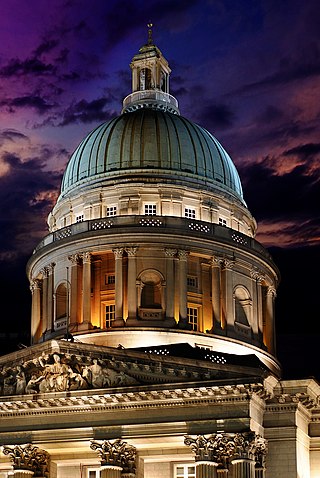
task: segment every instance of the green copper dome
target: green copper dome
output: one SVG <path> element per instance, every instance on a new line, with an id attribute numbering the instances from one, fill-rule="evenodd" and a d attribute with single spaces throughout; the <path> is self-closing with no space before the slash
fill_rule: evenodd
<path id="1" fill-rule="evenodd" d="M 230 157 L 221 145 L 208 131 L 179 115 L 156 109 L 143 107 L 132 112 L 126 112 L 114 119 L 99 126 L 86 136 L 77 148 L 71 157 L 64 174 L 61 190 L 62 197 L 73 189 L 104 184 L 115 179 L 128 181 L 139 178 L 146 180 L 163 180 L 167 182 L 192 183 L 197 186 L 212 190 L 221 189 L 243 202 L 242 189 L 238 173 Z"/>

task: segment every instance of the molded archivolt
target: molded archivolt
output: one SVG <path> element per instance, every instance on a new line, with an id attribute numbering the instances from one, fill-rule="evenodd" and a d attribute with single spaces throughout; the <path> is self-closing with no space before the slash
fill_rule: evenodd
<path id="1" fill-rule="evenodd" d="M 244 203 L 241 184 L 236 168 L 228 154 L 217 140 L 205 129 L 178 115 L 146 108 L 129 113 L 125 113 L 109 122 L 102 124 L 90 133 L 80 144 L 73 154 L 68 164 L 62 181 L 61 194 L 64 195 L 83 183 L 100 179 L 109 179 L 123 175 L 131 177 L 144 171 L 148 174 L 166 176 L 172 181 L 179 179 L 185 180 L 190 179 L 199 181 L 212 188 L 217 187 L 221 188 Z"/>

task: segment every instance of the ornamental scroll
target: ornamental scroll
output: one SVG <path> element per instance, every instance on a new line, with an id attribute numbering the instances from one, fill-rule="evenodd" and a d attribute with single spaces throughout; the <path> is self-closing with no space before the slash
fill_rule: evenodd
<path id="1" fill-rule="evenodd" d="M 27 444 L 23 445 L 8 446 L 6 445 L 2 447 L 3 454 L 9 456 L 13 464 L 13 468 L 17 470 L 26 470 L 34 472 L 34 477 L 49 477 L 49 453 L 31 444 Z"/>

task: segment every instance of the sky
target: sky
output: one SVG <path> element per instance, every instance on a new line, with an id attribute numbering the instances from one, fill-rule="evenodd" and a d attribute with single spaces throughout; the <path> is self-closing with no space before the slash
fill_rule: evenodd
<path id="1" fill-rule="evenodd" d="M 2 308 L 0 319 L 0 343 L 3 353 L 16 349 L 19 342 L 26 344 L 30 321 L 31 297 L 25 273 L 26 263 L 36 245 L 47 232 L 46 219 L 58 196 L 62 175 L 69 157 L 85 135 L 98 125 L 120 114 L 122 99 L 131 92 L 130 60 L 147 40 L 147 22 L 153 22 L 153 39 L 169 62 L 171 69 L 170 93 L 177 98 L 182 115 L 206 128 L 217 138 L 232 157 L 240 175 L 248 207 L 258 222 L 257 238 L 271 253 L 281 272 L 281 278 L 276 305 L 276 324 L 278 335 L 277 355 L 283 365 L 283 378 L 301 378 L 313 376 L 320 382 L 320 368 L 317 356 L 320 342 L 319 325 L 319 277 L 317 273 L 320 263 L 319 219 L 320 191 L 319 179 L 320 137 L 320 5 L 318 0 L 147 0 L 52 0 L 48 2 L 41 0 L 0 0 L 0 293 Z"/>

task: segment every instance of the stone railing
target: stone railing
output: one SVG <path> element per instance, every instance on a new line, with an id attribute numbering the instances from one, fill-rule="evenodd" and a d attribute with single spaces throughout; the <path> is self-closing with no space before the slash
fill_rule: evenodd
<path id="1" fill-rule="evenodd" d="M 73 224 L 58 230 L 46 236 L 35 248 L 34 253 L 38 252 L 44 247 L 52 244 L 57 241 L 71 239 L 75 236 L 81 234 L 93 233 L 114 234 L 118 232 L 124 232 L 123 227 L 126 232 L 139 233 L 144 233 L 147 228 L 149 234 L 154 233 L 158 234 L 161 233 L 178 235 L 180 234 L 192 237 L 202 237 L 208 239 L 213 238 L 222 242 L 227 243 L 241 249 L 251 250 L 268 260 L 272 260 L 271 256 L 268 252 L 259 242 L 252 238 L 233 229 L 207 222 L 180 217 L 166 216 L 149 216 L 131 215 L 129 216 L 119 216 L 100 218 Z"/>

